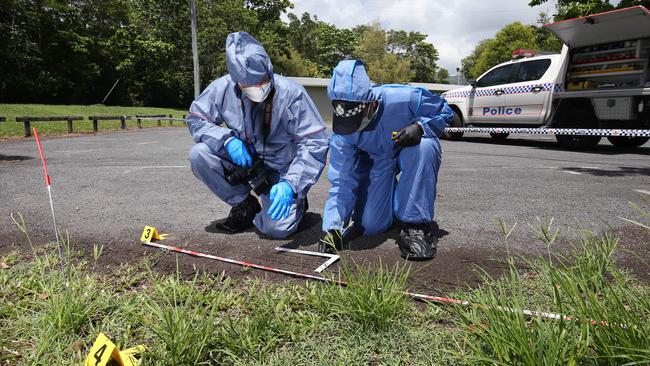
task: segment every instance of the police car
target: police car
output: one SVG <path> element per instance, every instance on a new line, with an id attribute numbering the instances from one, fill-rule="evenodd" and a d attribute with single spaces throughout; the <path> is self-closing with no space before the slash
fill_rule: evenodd
<path id="1" fill-rule="evenodd" d="M 650 129 L 650 80 L 648 66 L 650 55 L 650 11 L 641 6 L 637 6 L 545 25 L 562 40 L 564 45 L 560 54 L 541 55 L 529 50 L 517 50 L 513 52 L 513 60 L 498 65 L 487 71 L 468 86 L 446 92 L 442 94 L 456 113 L 453 127 L 546 127 L 592 129 Z M 558 142 L 571 147 L 585 147 L 597 144 L 601 138 L 597 136 L 578 136 L 556 135 Z M 642 145 L 650 139 L 645 136 L 626 137 L 610 135 L 609 139 L 614 145 L 629 147 Z M 504 139 L 509 135 L 505 133 L 491 133 L 494 139 Z M 450 139 L 462 138 L 462 132 L 450 133 Z"/>

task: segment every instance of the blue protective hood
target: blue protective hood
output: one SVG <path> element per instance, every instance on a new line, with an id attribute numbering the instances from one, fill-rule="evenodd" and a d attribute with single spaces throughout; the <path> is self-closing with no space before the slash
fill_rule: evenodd
<path id="1" fill-rule="evenodd" d="M 267 77 L 272 81 L 273 69 L 270 58 L 260 43 L 246 32 L 236 32 L 228 35 L 226 42 L 226 60 L 228 72 L 234 82 L 250 85 L 257 84 Z"/>
<path id="2" fill-rule="evenodd" d="M 331 100 L 341 100 L 359 102 L 374 101 L 376 98 L 372 90 L 372 84 L 366 72 L 363 61 L 357 60 L 344 60 L 339 62 L 335 68 L 331 79 L 328 85 L 328 95 Z"/>

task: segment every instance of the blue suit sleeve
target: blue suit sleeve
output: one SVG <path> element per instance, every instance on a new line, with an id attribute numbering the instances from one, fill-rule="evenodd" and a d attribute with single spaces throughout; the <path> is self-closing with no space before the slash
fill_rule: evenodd
<path id="1" fill-rule="evenodd" d="M 290 122 L 289 129 L 297 146 L 296 151 L 296 155 L 286 173 L 280 178 L 290 184 L 296 193 L 302 192 L 317 182 L 323 170 L 326 160 L 328 149 L 328 142 L 327 133 L 322 118 L 311 100 L 302 87 L 300 92 L 296 99 L 289 106 L 289 111 L 293 118 Z"/>
<path id="2" fill-rule="evenodd" d="M 331 229 L 342 229 L 347 225 L 350 218 L 355 204 L 359 182 L 359 178 L 356 172 L 356 167 L 358 159 L 358 151 L 356 147 L 345 141 L 340 135 L 332 134 L 330 138 L 330 164 L 328 172 L 328 179 L 331 185 L 329 192 L 329 196 L 325 206 L 322 227 L 323 231 L 327 231 Z"/>
<path id="3" fill-rule="evenodd" d="M 191 105 L 189 111 L 188 124 L 188 128 L 193 140 L 197 143 L 201 142 L 206 144 L 212 151 L 216 153 L 220 151 L 228 139 L 233 136 L 233 131 L 226 127 L 220 126 L 224 123 L 217 109 L 217 105 L 220 101 L 217 91 L 217 87 L 212 83 Z"/>
<path id="4" fill-rule="evenodd" d="M 415 117 L 412 123 L 417 123 L 421 125 L 424 132 L 423 137 L 428 138 L 435 137 L 439 137 L 443 135 L 445 129 L 453 119 L 453 111 L 448 105 L 444 98 L 432 94 L 427 91 L 417 95 L 419 99 L 415 101 Z"/>

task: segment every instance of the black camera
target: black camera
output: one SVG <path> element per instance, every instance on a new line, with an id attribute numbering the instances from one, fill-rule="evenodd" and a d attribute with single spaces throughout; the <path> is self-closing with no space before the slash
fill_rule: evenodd
<path id="1" fill-rule="evenodd" d="M 252 166 L 248 168 L 237 166 L 226 172 L 226 178 L 229 184 L 234 185 L 245 184 L 259 196 L 270 191 L 271 185 L 268 179 L 268 171 L 265 166 L 263 160 L 256 157 L 254 157 Z"/>

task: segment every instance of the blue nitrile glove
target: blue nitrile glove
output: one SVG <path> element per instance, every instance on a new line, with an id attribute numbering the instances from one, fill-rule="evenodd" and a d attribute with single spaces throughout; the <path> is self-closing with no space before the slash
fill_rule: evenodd
<path id="1" fill-rule="evenodd" d="M 233 163 L 242 167 L 247 168 L 252 167 L 252 159 L 243 141 L 237 138 L 233 138 L 226 143 L 226 148 L 230 156 Z"/>
<path id="2" fill-rule="evenodd" d="M 273 220 L 278 220 L 282 218 L 285 218 L 289 215 L 293 200 L 294 192 L 290 184 L 285 181 L 280 181 L 271 188 L 270 193 L 270 199 L 272 202 L 271 206 L 268 211 L 269 214 Z"/>

